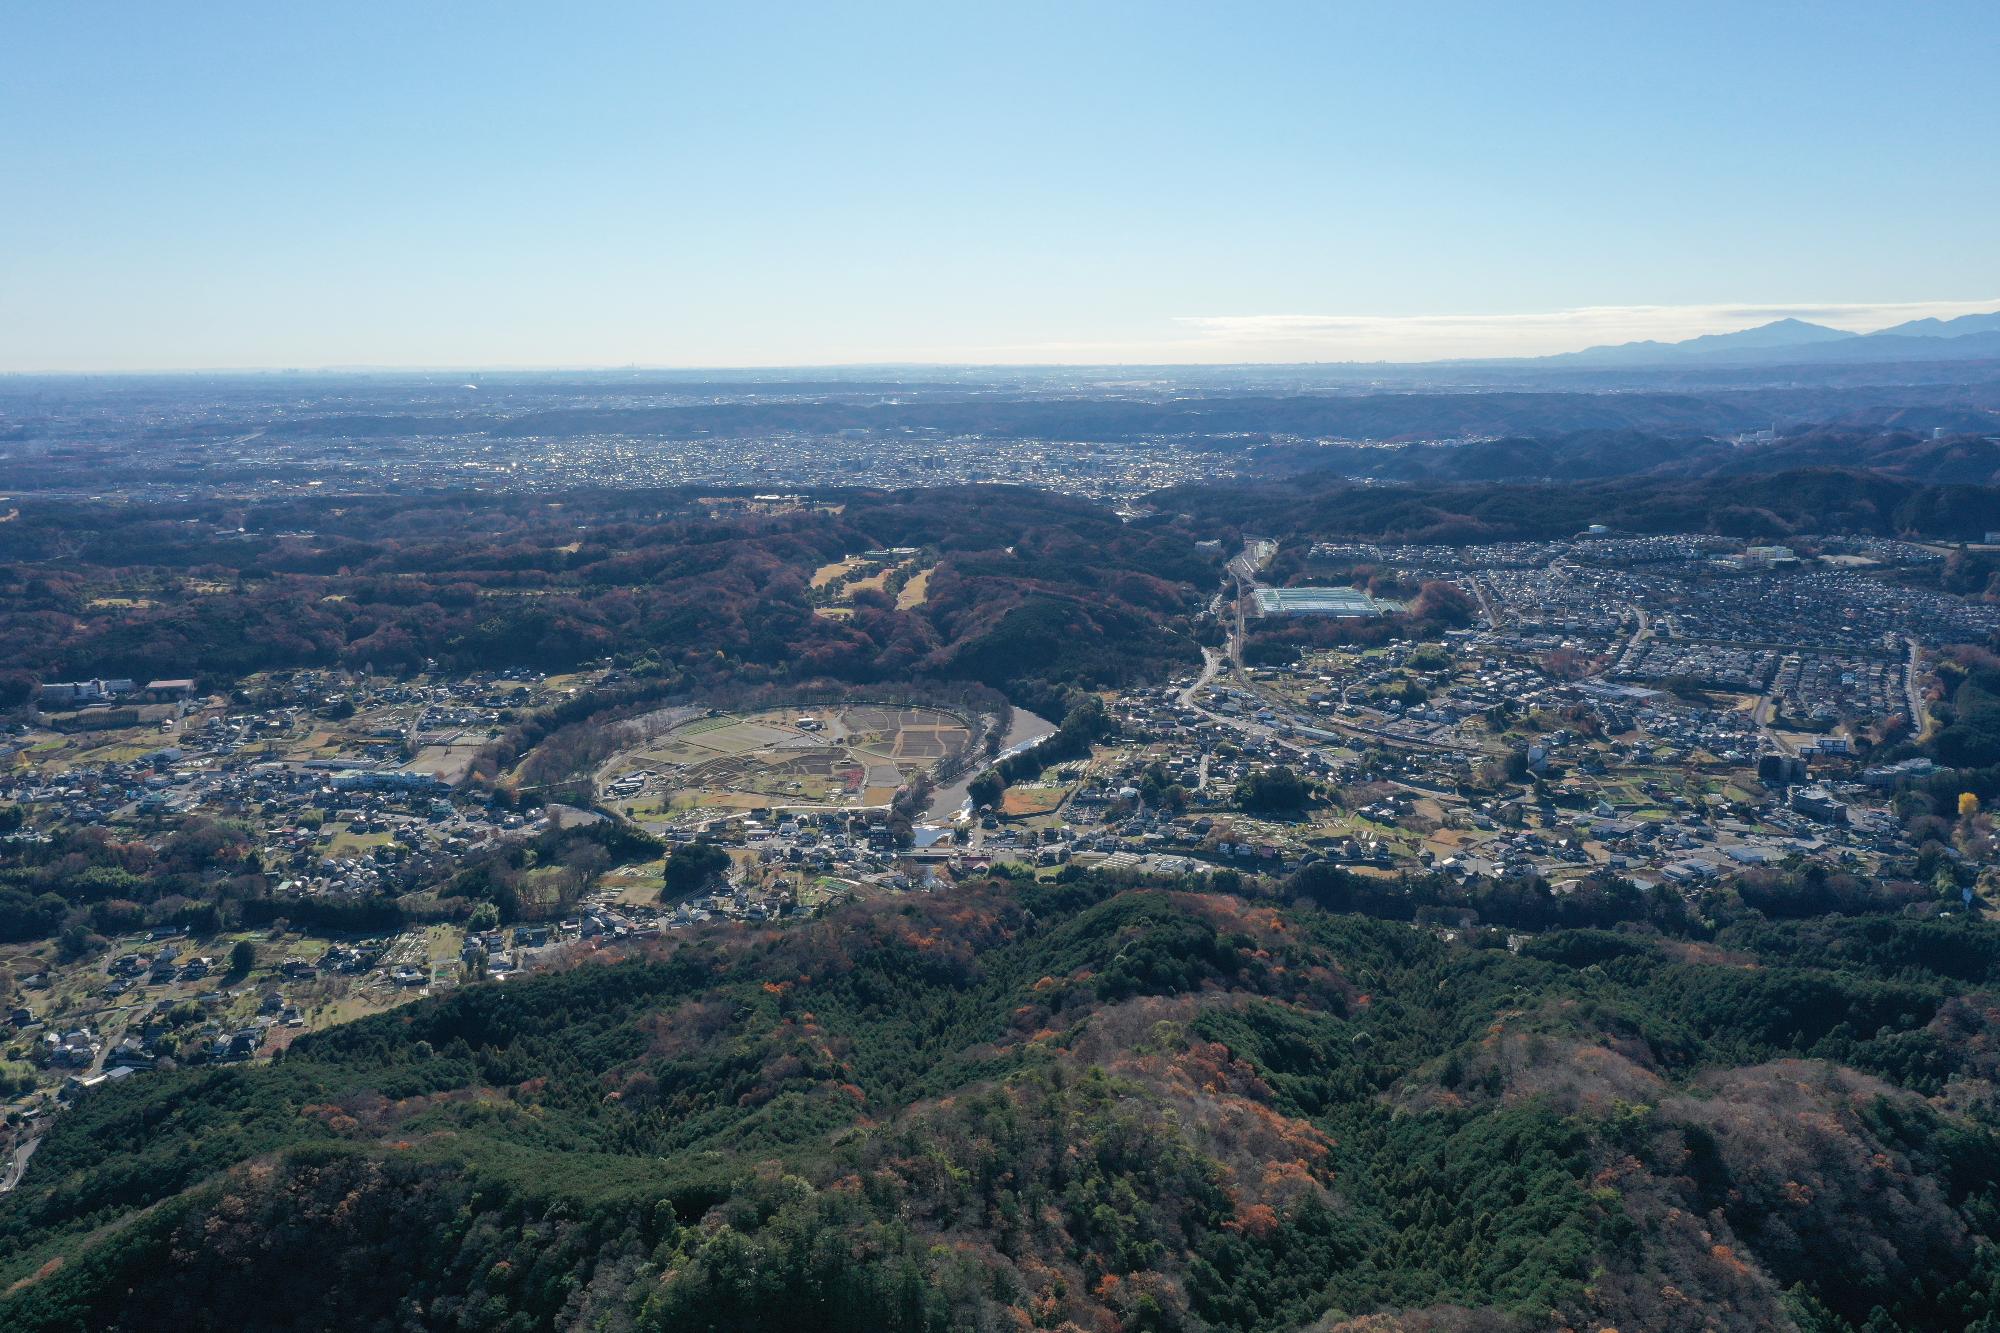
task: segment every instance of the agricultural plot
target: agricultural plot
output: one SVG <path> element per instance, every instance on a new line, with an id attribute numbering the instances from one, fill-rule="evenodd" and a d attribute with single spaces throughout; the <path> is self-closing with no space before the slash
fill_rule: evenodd
<path id="1" fill-rule="evenodd" d="M 968 747 L 971 731 L 962 719 L 937 709 L 858 704 L 795 710 L 769 710 L 696 719 L 618 753 L 597 772 L 598 797 L 640 823 L 663 822 L 692 809 L 813 808 L 866 808 L 887 805 L 901 786 Z"/>
<path id="2" fill-rule="evenodd" d="M 424 746 L 406 767 L 409 772 L 434 776 L 454 786 L 463 784 L 484 745 L 484 736 L 467 730 L 459 733 L 451 742 Z"/>
<path id="3" fill-rule="evenodd" d="M 1010 818 L 1020 819 L 1049 815 L 1059 809 L 1069 790 L 1066 785 L 1008 787 L 1003 796 L 1000 813 Z"/>

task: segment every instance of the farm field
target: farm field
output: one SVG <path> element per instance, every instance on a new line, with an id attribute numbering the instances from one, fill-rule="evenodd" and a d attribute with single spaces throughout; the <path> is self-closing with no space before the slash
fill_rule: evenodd
<path id="1" fill-rule="evenodd" d="M 454 786 L 463 784 L 485 741 L 485 733 L 469 729 L 458 733 L 451 741 L 424 745 L 406 767 L 411 772 L 434 776 Z"/>
<path id="2" fill-rule="evenodd" d="M 850 704 L 712 716 L 693 720 L 614 755 L 596 774 L 599 799 L 641 824 L 663 824 L 690 810 L 871 808 L 888 805 L 899 788 L 942 761 L 959 755 L 971 741 L 966 721 L 939 709 L 868 704 Z"/>
<path id="3" fill-rule="evenodd" d="M 1040 785 L 1036 786 L 1009 787 L 1004 793 L 1000 813 L 1012 818 L 1026 818 L 1054 813 L 1060 807 L 1069 790 L 1066 785 Z"/>

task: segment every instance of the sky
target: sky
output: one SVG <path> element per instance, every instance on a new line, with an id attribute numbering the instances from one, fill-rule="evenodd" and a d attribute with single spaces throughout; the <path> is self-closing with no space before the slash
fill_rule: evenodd
<path id="1" fill-rule="evenodd" d="M 746 366 L 890 363 L 1142 363 L 1398 359 L 1535 354 L 1644 337 L 1680 338 L 1795 315 L 1861 331 L 1918 316 L 2000 308 L 2000 4 L 1282 4 L 872 4 L 144 3 L 97 0 L 0 7 L 0 372 L 335 366 Z"/>

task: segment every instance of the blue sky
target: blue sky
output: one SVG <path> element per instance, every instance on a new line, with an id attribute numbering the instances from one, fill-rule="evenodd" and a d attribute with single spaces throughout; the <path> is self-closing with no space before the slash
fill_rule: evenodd
<path id="1" fill-rule="evenodd" d="M 1357 359 L 1540 352 L 1641 336 L 1681 337 L 1792 311 L 1855 328 L 2000 305 L 2000 4 L 1110 5 L 229 4 L 21 4 L 0 13 L 0 370 L 362 365 L 757 365 L 896 361 L 1047 362 Z"/>

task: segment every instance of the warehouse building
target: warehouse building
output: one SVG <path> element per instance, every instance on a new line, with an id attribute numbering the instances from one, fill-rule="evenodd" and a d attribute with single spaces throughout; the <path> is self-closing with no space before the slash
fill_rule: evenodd
<path id="1" fill-rule="evenodd" d="M 1351 587 L 1292 587 L 1288 588 L 1259 588 L 1255 593 L 1259 614 L 1267 616 L 1286 616 L 1305 615 L 1352 619 L 1374 618 L 1383 615 L 1383 608 L 1365 592 Z"/>

